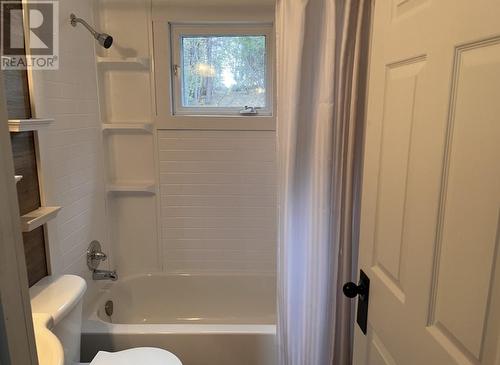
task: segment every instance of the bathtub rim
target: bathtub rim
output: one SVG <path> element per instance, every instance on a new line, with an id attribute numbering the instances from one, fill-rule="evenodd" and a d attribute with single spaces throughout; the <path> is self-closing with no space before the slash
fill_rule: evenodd
<path id="1" fill-rule="evenodd" d="M 276 325 L 264 325 L 232 324 L 225 325 L 209 324 L 114 324 L 105 322 L 99 319 L 86 319 L 82 324 L 82 334 L 173 334 L 251 334 L 276 335 Z"/>

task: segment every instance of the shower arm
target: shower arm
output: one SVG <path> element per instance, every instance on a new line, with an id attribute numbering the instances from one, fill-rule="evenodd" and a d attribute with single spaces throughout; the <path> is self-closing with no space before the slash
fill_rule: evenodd
<path id="1" fill-rule="evenodd" d="M 76 17 L 76 15 L 75 14 L 71 14 L 70 17 L 71 25 L 75 27 L 77 24 L 78 23 L 82 24 L 85 28 L 86 27 L 89 32 L 91 32 L 91 33 L 95 39 L 98 39 L 99 33 L 92 28 L 86 21 L 80 18 Z"/>
<path id="2" fill-rule="evenodd" d="M 113 37 L 108 34 L 104 33 L 100 33 L 98 32 L 84 20 L 80 18 L 78 18 L 74 13 L 70 14 L 70 24 L 74 27 L 76 27 L 78 23 L 82 24 L 92 35 L 97 41 L 100 45 L 106 49 L 110 48 L 113 43 Z"/>

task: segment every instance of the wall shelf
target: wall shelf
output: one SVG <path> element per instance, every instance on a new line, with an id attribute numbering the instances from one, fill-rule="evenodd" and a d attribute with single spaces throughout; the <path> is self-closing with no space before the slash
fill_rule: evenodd
<path id="1" fill-rule="evenodd" d="M 32 118 L 30 119 L 23 119 L 9 120 L 8 123 L 10 132 L 36 131 L 46 127 L 50 125 L 55 119 L 37 118 Z"/>
<path id="2" fill-rule="evenodd" d="M 138 68 L 146 70 L 150 68 L 150 59 L 145 57 L 132 57 L 128 58 L 110 57 L 97 57 L 97 64 L 102 67 L 111 68 Z"/>
<path id="3" fill-rule="evenodd" d="M 23 232 L 29 232 L 33 230 L 46 223 L 55 217 L 61 208 L 62 207 L 41 207 L 20 217 L 21 218 L 21 227 Z"/>
<path id="4" fill-rule="evenodd" d="M 156 192 L 155 182 L 149 181 L 147 182 L 123 182 L 111 184 L 107 185 L 107 192 L 116 194 L 119 193 L 134 193 L 155 194 Z"/>
<path id="5" fill-rule="evenodd" d="M 131 132 L 148 133 L 152 133 L 153 125 L 152 123 L 107 123 L 102 125 L 102 130 L 109 132 Z"/>
<path id="6" fill-rule="evenodd" d="M 21 181 L 23 177 L 22 175 L 15 175 L 15 182 L 17 183 Z"/>

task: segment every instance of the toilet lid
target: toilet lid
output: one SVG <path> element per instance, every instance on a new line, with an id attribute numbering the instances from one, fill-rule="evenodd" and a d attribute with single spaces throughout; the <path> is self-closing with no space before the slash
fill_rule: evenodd
<path id="1" fill-rule="evenodd" d="M 165 350 L 157 348 L 142 347 L 140 348 L 134 348 L 117 352 L 110 352 L 100 351 L 89 365 L 169 365 L 182 365 L 181 361 L 173 354 Z"/>

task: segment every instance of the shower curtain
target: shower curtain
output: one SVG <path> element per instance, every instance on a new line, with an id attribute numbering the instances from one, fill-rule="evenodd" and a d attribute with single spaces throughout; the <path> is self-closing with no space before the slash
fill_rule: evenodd
<path id="1" fill-rule="evenodd" d="M 352 358 L 353 304 L 342 296 L 342 283 L 355 280 L 360 173 L 363 138 L 366 73 L 368 53 L 368 37 L 372 6 L 371 0 L 278 0 L 276 13 L 278 90 L 278 138 L 280 221 L 278 267 L 278 336 L 280 365 L 348 365 Z"/>

